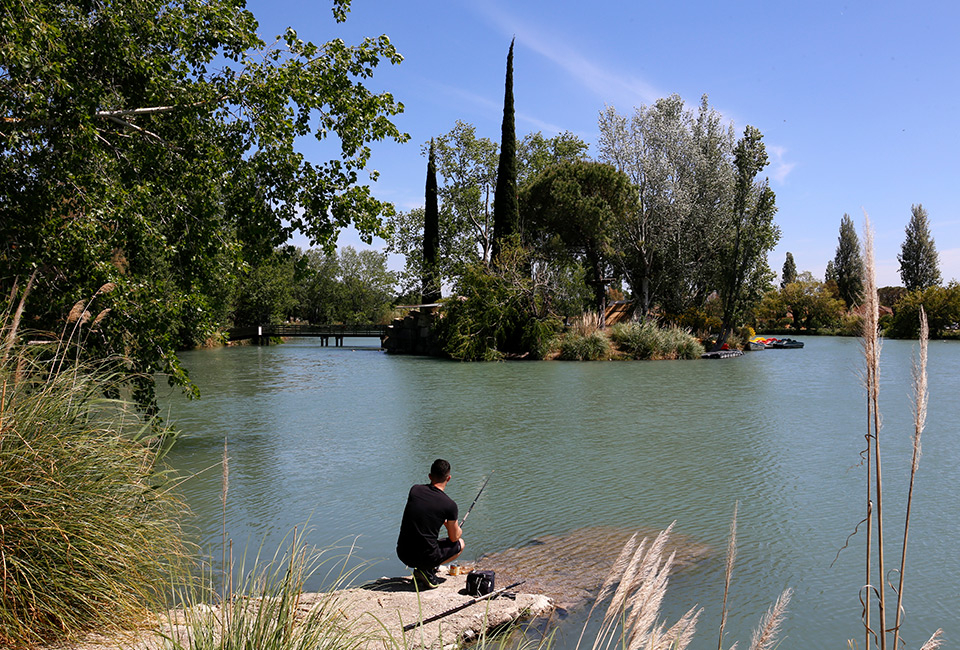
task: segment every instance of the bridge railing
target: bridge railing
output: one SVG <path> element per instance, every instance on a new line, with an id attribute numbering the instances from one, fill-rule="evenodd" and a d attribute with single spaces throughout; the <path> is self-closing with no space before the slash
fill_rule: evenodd
<path id="1" fill-rule="evenodd" d="M 319 325 L 284 324 L 271 325 L 250 326 L 231 328 L 226 331 L 231 341 L 253 338 L 261 336 L 266 337 L 274 336 L 285 337 L 322 337 L 341 338 L 372 337 L 379 338 L 386 335 L 388 325 L 361 324 L 353 325 L 327 324 Z"/>

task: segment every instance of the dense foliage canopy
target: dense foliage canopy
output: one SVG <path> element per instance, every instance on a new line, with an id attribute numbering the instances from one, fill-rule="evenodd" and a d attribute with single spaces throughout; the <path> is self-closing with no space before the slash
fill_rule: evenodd
<path id="1" fill-rule="evenodd" d="M 491 256 L 493 237 L 492 205 L 497 176 L 498 144 L 487 138 L 477 137 L 475 126 L 458 120 L 450 131 L 431 140 L 435 147 L 435 164 L 438 176 L 439 226 L 438 272 L 443 285 L 452 285 L 468 266 L 478 262 L 489 264 Z M 538 131 L 522 137 L 517 148 L 518 183 L 521 187 L 540 171 L 555 163 L 584 159 L 588 144 L 568 131 L 549 138 Z M 404 256 L 405 266 L 401 279 L 401 290 L 406 293 L 419 293 L 423 275 L 423 237 L 425 221 L 424 209 L 418 208 L 390 216 L 387 223 L 391 231 L 387 251 Z M 423 146 L 423 154 L 429 156 L 429 143 Z"/>
<path id="2" fill-rule="evenodd" d="M 628 177 L 608 164 L 593 162 L 571 162 L 551 166 L 532 179 L 525 187 L 520 198 L 524 240 L 533 244 L 545 256 L 553 260 L 571 259 L 581 263 L 588 272 L 586 280 L 595 295 L 594 307 L 599 313 L 603 310 L 607 279 L 613 276 L 616 251 L 615 237 L 623 221 L 635 212 L 636 195 Z"/>
<path id="3" fill-rule="evenodd" d="M 379 218 L 393 209 L 373 198 L 360 178 L 370 153 L 368 143 L 384 138 L 405 139 L 390 120 L 403 108 L 389 93 L 372 93 L 363 84 L 381 61 L 399 63 L 402 58 L 384 35 L 350 47 L 337 38 L 321 46 L 301 40 L 292 28 L 268 46 L 257 34 L 257 21 L 239 0 L 145 0 L 7 2 L 0 16 L 0 282 L 8 288 L 16 279 L 37 275 L 27 321 L 32 327 L 54 330 L 71 306 L 109 281 L 117 288 L 102 300 L 112 310 L 92 345 L 126 353 L 143 372 L 165 371 L 183 382 L 187 379 L 176 363 L 175 349 L 208 338 L 227 317 L 233 286 L 243 268 L 269 254 L 297 229 L 319 245 L 332 246 L 339 229 L 352 223 L 367 237 L 382 232 Z M 311 136 L 329 142 L 330 161 L 307 161 L 297 149 L 297 138 Z M 333 0 L 336 21 L 344 20 L 350 0 Z"/>
<path id="4" fill-rule="evenodd" d="M 787 252 L 784 264 L 782 268 L 781 277 L 781 288 L 797 280 L 797 270 L 794 258 L 791 252 Z"/>

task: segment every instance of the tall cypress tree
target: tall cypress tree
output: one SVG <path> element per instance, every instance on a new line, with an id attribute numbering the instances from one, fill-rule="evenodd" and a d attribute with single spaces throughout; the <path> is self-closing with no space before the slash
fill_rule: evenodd
<path id="1" fill-rule="evenodd" d="M 853 221 L 848 214 L 844 214 L 841 221 L 837 247 L 834 262 L 834 270 L 839 294 L 849 308 L 859 303 L 862 297 L 863 286 L 862 282 L 863 274 L 863 264 L 860 252 L 860 244 Z"/>
<path id="2" fill-rule="evenodd" d="M 501 141 L 501 146 L 493 207 L 494 227 L 492 249 L 492 259 L 496 260 L 505 239 L 517 231 L 519 222 L 519 209 L 517 191 L 516 137 L 513 89 L 513 60 L 514 40 L 511 40 L 507 61 Z"/>
<path id="3" fill-rule="evenodd" d="M 425 195 L 423 244 L 422 299 L 423 303 L 436 303 L 441 297 L 439 270 L 439 225 L 438 192 L 435 159 L 435 144 L 431 138 L 428 160 Z"/>
<path id="4" fill-rule="evenodd" d="M 911 207 L 912 215 L 906 229 L 906 238 L 902 245 L 898 260 L 900 264 L 900 275 L 906 289 L 910 291 L 939 285 L 941 281 L 938 256 L 933 238 L 930 233 L 927 213 L 920 203 Z"/>
<path id="5" fill-rule="evenodd" d="M 781 275 L 781 288 L 785 287 L 788 284 L 795 282 L 797 278 L 797 271 L 794 259 L 791 252 L 787 252 Z"/>

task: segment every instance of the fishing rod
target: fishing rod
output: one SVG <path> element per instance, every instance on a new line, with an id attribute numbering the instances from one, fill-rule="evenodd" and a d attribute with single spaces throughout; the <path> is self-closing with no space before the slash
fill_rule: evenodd
<path id="1" fill-rule="evenodd" d="M 432 616 L 420 621 L 403 626 L 403 632 L 409 631 L 421 625 L 425 625 L 467 608 L 481 601 L 494 598 L 522 584 L 527 581 L 522 580 L 482 596 L 476 597 L 460 605 Z"/>
<path id="2" fill-rule="evenodd" d="M 473 501 L 467 512 L 464 516 L 459 525 L 462 527 L 473 508 L 476 504 L 479 498 L 482 493 L 495 470 L 493 470 L 487 477 L 481 487 L 477 495 Z"/>

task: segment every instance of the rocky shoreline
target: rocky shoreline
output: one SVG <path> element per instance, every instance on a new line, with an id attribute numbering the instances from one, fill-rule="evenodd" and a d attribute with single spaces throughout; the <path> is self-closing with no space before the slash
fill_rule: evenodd
<path id="1" fill-rule="evenodd" d="M 442 574 L 443 581 L 437 588 L 421 592 L 415 590 L 410 577 L 384 577 L 367 584 L 330 593 L 303 593 L 296 605 L 301 619 L 315 606 L 335 607 L 349 631 L 366 637 L 362 650 L 385 650 L 398 647 L 417 647 L 446 650 L 469 643 L 491 630 L 524 620 L 548 615 L 555 609 L 573 609 L 588 603 L 609 571 L 620 550 L 634 531 L 610 527 L 587 527 L 556 535 L 547 535 L 532 539 L 522 545 L 478 558 L 476 567 L 495 571 L 497 589 L 519 581 L 524 583 L 510 593 L 493 599 L 484 599 L 459 609 L 474 599 L 466 593 L 466 571 L 458 575 Z M 112 635 L 91 635 L 77 643 L 48 646 L 44 650 L 162 650 L 165 637 L 186 641 L 188 633 L 183 612 L 171 612 L 166 618 L 145 625 L 137 631 Z M 680 535 L 674 535 L 668 544 L 667 553 L 675 553 L 674 572 L 688 569 L 712 555 L 712 548 Z M 652 538 L 659 530 L 639 530 L 640 535 Z M 203 606 L 209 613 L 219 617 L 218 607 Z M 421 625 L 416 624 L 447 612 L 451 613 Z"/>
<path id="2" fill-rule="evenodd" d="M 472 641 L 488 631 L 529 618 L 545 615 L 553 609 L 553 602 L 546 596 L 528 593 L 509 592 L 493 599 L 483 599 L 437 620 L 420 625 L 415 624 L 474 601 L 465 591 L 466 575 L 444 575 L 444 580 L 437 588 L 417 593 L 409 577 L 381 579 L 360 587 L 338 590 L 332 594 L 318 593 L 302 593 L 297 608 L 304 617 L 314 606 L 336 607 L 342 621 L 352 634 L 358 634 L 367 639 L 362 647 L 368 650 L 375 650 L 399 647 L 418 647 L 449 650 Z M 135 631 L 113 634 L 92 634 L 77 642 L 45 646 L 47 650 L 163 650 L 167 638 L 177 639 L 186 646 L 189 633 L 183 612 L 171 612 L 167 620 L 158 620 Z M 219 616 L 219 607 L 209 607 L 208 613 Z M 405 625 L 413 628 L 405 631 Z"/>

